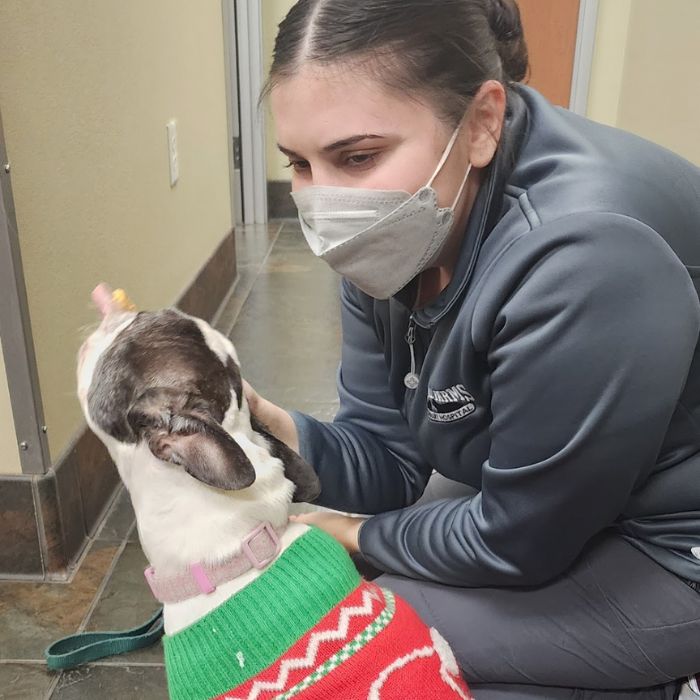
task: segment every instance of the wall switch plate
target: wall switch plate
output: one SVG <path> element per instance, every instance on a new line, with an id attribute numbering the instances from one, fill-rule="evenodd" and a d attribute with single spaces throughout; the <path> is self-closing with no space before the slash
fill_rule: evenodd
<path id="1" fill-rule="evenodd" d="M 168 141 L 169 160 L 170 186 L 173 187 L 177 182 L 179 178 L 179 167 L 177 141 L 177 133 L 175 120 L 171 120 L 166 125 Z"/>

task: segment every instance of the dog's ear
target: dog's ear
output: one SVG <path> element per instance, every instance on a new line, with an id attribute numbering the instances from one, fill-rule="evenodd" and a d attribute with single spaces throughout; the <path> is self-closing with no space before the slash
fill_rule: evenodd
<path id="1" fill-rule="evenodd" d="M 148 439 L 148 445 L 152 453 L 160 459 L 183 466 L 186 472 L 206 485 L 225 490 L 238 490 L 251 486 L 255 480 L 255 469 L 237 442 L 217 424 L 206 422 L 191 416 L 174 416 L 171 429 L 155 431 Z"/>
<path id="2" fill-rule="evenodd" d="M 255 480 L 255 469 L 238 443 L 190 396 L 169 388 L 156 388 L 145 391 L 131 406 L 127 415 L 128 423 L 137 438 L 145 440 L 152 453 L 159 459 L 182 466 L 191 476 L 212 487 L 227 490 L 239 490 L 250 486 Z"/>
<path id="3" fill-rule="evenodd" d="M 251 415 L 251 426 L 254 431 L 261 435 L 267 440 L 271 454 L 282 461 L 286 478 L 293 482 L 296 486 L 293 499 L 294 502 L 303 502 L 312 503 L 321 494 L 321 483 L 314 469 L 303 458 L 281 441 L 272 435 L 260 421 Z"/>

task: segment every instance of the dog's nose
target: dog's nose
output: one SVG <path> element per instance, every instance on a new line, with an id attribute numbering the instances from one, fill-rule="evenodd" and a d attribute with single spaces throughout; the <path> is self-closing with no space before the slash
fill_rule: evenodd
<path id="1" fill-rule="evenodd" d="M 92 292 L 91 297 L 97 308 L 103 317 L 105 317 L 114 310 L 112 299 L 113 293 L 110 287 L 104 283 L 100 283 Z"/>
<path id="2" fill-rule="evenodd" d="M 114 291 L 105 283 L 100 283 L 93 291 L 91 295 L 93 301 L 102 316 L 102 321 L 101 328 L 107 330 L 115 323 L 126 313 L 135 312 L 136 308 L 123 290 L 119 289 Z"/>

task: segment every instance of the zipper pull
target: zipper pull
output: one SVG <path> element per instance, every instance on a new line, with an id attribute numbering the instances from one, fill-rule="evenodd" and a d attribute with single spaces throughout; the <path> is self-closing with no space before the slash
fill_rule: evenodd
<path id="1" fill-rule="evenodd" d="M 406 338 L 409 347 L 411 362 L 410 372 L 404 377 L 404 383 L 407 389 L 414 390 L 419 386 L 420 378 L 416 371 L 416 366 L 414 345 L 416 338 L 416 325 L 412 315 L 409 321 L 409 326 Z"/>

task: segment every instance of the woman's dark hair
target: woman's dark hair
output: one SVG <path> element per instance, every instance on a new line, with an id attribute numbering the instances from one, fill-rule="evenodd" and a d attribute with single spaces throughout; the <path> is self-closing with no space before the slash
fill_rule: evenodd
<path id="1" fill-rule="evenodd" d="M 389 87 L 427 96 L 439 110 L 443 118 L 455 124 L 461 120 L 471 99 L 486 80 L 493 79 L 507 83 L 523 81 L 528 71 L 528 57 L 519 10 L 515 0 L 298 0 L 280 26 L 275 45 L 273 65 L 263 95 L 268 94 L 275 84 L 293 75 L 304 63 L 331 65 L 351 61 L 370 71 Z"/>

